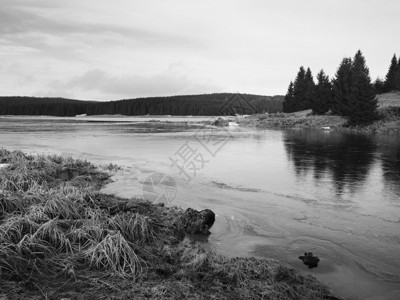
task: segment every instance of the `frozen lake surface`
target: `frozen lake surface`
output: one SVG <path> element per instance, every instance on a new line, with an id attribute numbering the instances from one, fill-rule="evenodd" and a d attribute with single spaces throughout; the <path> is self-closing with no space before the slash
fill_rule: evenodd
<path id="1" fill-rule="evenodd" d="M 171 205 L 199 209 L 210 208 L 218 215 L 205 246 L 229 256 L 252 256 L 276 258 L 286 264 L 312 274 L 343 296 L 359 299 L 400 299 L 400 136 L 394 135 L 375 136 L 321 131 L 295 131 L 259 130 L 234 126 L 219 128 L 201 125 L 208 117 L 143 117 L 117 118 L 109 116 L 100 118 L 0 117 L 0 147 L 23 150 L 32 153 L 54 153 L 88 159 L 98 164 L 116 163 L 123 168 L 113 177 L 114 181 L 102 191 L 124 197 L 142 196 L 143 183 L 155 172 L 169 174 L 176 181 L 176 195 L 171 193 Z M 317 269 L 307 269 L 297 257 L 309 250 L 322 259 Z"/>

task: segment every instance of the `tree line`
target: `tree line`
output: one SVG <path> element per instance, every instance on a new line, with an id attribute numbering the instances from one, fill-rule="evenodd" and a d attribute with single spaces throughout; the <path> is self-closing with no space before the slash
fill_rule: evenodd
<path id="1" fill-rule="evenodd" d="M 220 110 L 224 103 L 236 94 L 223 93 L 218 94 L 191 95 L 183 96 L 157 97 L 146 98 L 128 99 L 114 101 L 101 102 L 93 101 L 84 101 L 60 98 L 12 97 L 0 97 L 0 115 L 41 115 L 64 116 L 74 116 L 84 114 L 91 115 L 118 114 L 130 116 L 137 115 L 201 115 L 208 116 L 221 114 Z M 262 113 L 273 113 L 282 111 L 283 96 L 263 96 L 242 94 L 243 98 L 254 108 L 255 112 Z"/>
<path id="2" fill-rule="evenodd" d="M 399 57 L 398 61 L 395 53 L 391 61 L 385 80 L 383 80 L 378 77 L 374 83 L 374 86 L 378 94 L 383 93 L 394 91 L 400 91 L 400 57 Z"/>
<path id="3" fill-rule="evenodd" d="M 317 83 L 315 83 L 310 68 L 301 67 L 294 81 L 290 82 L 283 104 L 283 112 L 294 112 L 303 110 L 312 109 L 313 114 L 319 115 L 328 113 L 348 117 L 350 125 L 371 123 L 378 118 L 376 94 L 398 90 L 400 90 L 400 61 L 394 55 L 384 82 L 379 78 L 372 84 L 365 58 L 359 49 L 353 58 L 347 57 L 342 60 L 337 70 L 334 78 L 331 81 L 322 69 L 317 75 Z"/>
<path id="4" fill-rule="evenodd" d="M 4 97 L 0 97 L 0 115 L 39 115 L 62 116 L 74 116 L 86 113 L 87 106 L 91 103 L 96 103 L 62 98 L 42 98 L 34 97 L 6 96 Z"/>

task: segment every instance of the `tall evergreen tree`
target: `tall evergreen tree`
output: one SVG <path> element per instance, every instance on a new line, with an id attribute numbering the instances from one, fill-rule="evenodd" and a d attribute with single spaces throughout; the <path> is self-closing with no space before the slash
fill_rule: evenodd
<path id="1" fill-rule="evenodd" d="M 352 58 L 344 58 L 341 63 L 336 73 L 335 78 L 333 81 L 333 94 L 334 94 L 331 108 L 333 113 L 338 115 L 347 116 L 349 112 L 348 111 L 348 106 L 349 98 L 351 93 L 351 89 L 353 81 Z"/>
<path id="2" fill-rule="evenodd" d="M 377 101 L 373 86 L 372 86 L 368 68 L 364 57 L 360 49 L 355 55 L 352 65 L 353 80 L 352 81 L 351 92 L 348 101 L 349 122 L 351 125 L 358 124 L 367 124 L 372 122 L 377 119 Z"/>
<path id="3" fill-rule="evenodd" d="M 396 54 L 394 54 L 386 76 L 384 87 L 384 92 L 389 92 L 398 89 L 398 85 L 400 85 L 396 82 L 400 79 L 399 76 L 399 71 L 398 62 L 396 56 Z"/>
<path id="4" fill-rule="evenodd" d="M 294 105 L 294 85 L 292 81 L 291 81 L 289 85 L 288 90 L 285 96 L 283 104 L 283 111 L 286 112 L 291 112 Z"/>
<path id="5" fill-rule="evenodd" d="M 329 111 L 333 100 L 333 95 L 332 84 L 330 80 L 329 81 L 329 76 L 326 75 L 322 69 L 317 75 L 318 82 L 315 88 L 315 95 L 311 107 L 314 114 L 324 114 Z"/>
<path id="6" fill-rule="evenodd" d="M 294 83 L 289 84 L 288 92 L 285 98 L 285 101 L 283 105 L 283 111 L 287 113 L 289 113 L 301 110 L 301 105 L 300 105 L 302 100 L 305 88 L 305 70 L 303 66 L 301 66 L 296 77 Z"/>
<path id="7" fill-rule="evenodd" d="M 315 98 L 315 84 L 312 73 L 309 67 L 307 70 L 305 76 L 305 90 L 304 95 L 303 110 L 305 109 L 309 109 L 311 108 Z"/>
<path id="8" fill-rule="evenodd" d="M 291 111 L 292 112 L 298 111 L 302 110 L 303 105 L 302 104 L 304 101 L 304 96 L 306 88 L 305 74 L 305 70 L 303 66 L 301 66 L 294 82 L 294 94 L 293 105 Z"/>
<path id="9" fill-rule="evenodd" d="M 396 82 L 395 86 L 396 90 L 400 91 L 400 56 L 398 61 L 397 68 L 395 83 Z"/>
<path id="10" fill-rule="evenodd" d="M 294 82 L 289 85 L 288 91 L 285 97 L 285 101 L 283 105 L 283 111 L 288 113 L 293 112 L 310 109 L 312 101 L 315 91 L 315 85 L 312 74 L 311 70 L 307 67 L 307 71 L 301 66 L 296 77 Z"/>
<path id="11" fill-rule="evenodd" d="M 376 93 L 379 94 L 381 94 L 385 92 L 384 86 L 385 82 L 381 79 L 378 77 L 375 81 L 373 85 Z"/>

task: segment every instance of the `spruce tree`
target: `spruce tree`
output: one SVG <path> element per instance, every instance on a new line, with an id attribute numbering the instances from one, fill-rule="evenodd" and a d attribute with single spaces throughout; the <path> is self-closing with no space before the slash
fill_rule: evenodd
<path id="1" fill-rule="evenodd" d="M 306 72 L 304 68 L 305 67 L 301 66 L 297 75 L 294 82 L 295 83 L 291 82 L 288 89 L 283 106 L 283 111 L 287 113 L 305 110 L 310 109 L 312 101 L 315 91 L 315 85 L 312 74 L 311 70 L 308 68 Z"/>
<path id="2" fill-rule="evenodd" d="M 313 101 L 314 103 L 315 93 L 315 84 L 312 73 L 309 67 L 307 70 L 305 76 L 305 84 L 304 99 L 302 105 L 302 110 L 310 109 L 312 106 Z"/>
<path id="3" fill-rule="evenodd" d="M 322 69 L 317 75 L 318 82 L 315 88 L 315 95 L 311 107 L 313 111 L 313 114 L 324 114 L 328 112 L 331 106 L 333 99 L 332 83 L 330 82 L 329 78 Z"/>
<path id="4" fill-rule="evenodd" d="M 291 112 L 301 111 L 303 106 L 304 100 L 305 91 L 306 89 L 305 70 L 303 66 L 301 66 L 294 82 L 294 91 L 293 104 Z"/>
<path id="5" fill-rule="evenodd" d="M 373 85 L 376 93 L 379 94 L 381 94 L 385 92 L 384 85 L 384 81 L 378 77 L 375 81 Z"/>
<path id="6" fill-rule="evenodd" d="M 363 124 L 368 124 L 377 119 L 377 101 L 373 86 L 372 86 L 368 68 L 364 57 L 360 49 L 355 56 L 352 65 L 352 72 L 353 76 L 352 81 L 351 92 L 348 101 L 348 113 L 350 125 Z"/>
<path id="7" fill-rule="evenodd" d="M 400 91 L 400 56 L 398 61 L 397 68 L 395 83 L 395 89 L 398 91 Z"/>
<path id="8" fill-rule="evenodd" d="M 294 85 L 292 81 L 291 81 L 289 85 L 288 90 L 285 96 L 283 104 L 283 112 L 292 112 L 292 110 L 294 103 Z"/>
<path id="9" fill-rule="evenodd" d="M 351 93 L 351 89 L 353 81 L 353 77 L 352 62 L 351 58 L 344 58 L 341 63 L 336 73 L 335 78 L 333 81 L 333 99 L 331 109 L 333 114 L 345 116 L 349 114 L 348 110 L 348 106 L 349 98 Z"/>
<path id="10" fill-rule="evenodd" d="M 390 92 L 394 90 L 398 89 L 398 82 L 397 84 L 399 71 L 398 62 L 396 56 L 396 54 L 395 53 L 392 59 L 387 73 L 385 82 L 384 87 L 384 91 L 386 92 Z"/>
<path id="11" fill-rule="evenodd" d="M 287 113 L 295 112 L 296 111 L 301 110 L 300 107 L 300 103 L 302 100 L 302 96 L 304 92 L 305 80 L 305 71 L 304 67 L 301 66 L 297 75 L 293 84 L 291 81 L 283 104 L 283 111 Z"/>

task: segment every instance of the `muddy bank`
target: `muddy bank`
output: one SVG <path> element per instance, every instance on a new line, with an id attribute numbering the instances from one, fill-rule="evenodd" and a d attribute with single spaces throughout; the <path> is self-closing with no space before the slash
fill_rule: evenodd
<path id="1" fill-rule="evenodd" d="M 99 193 L 101 186 L 108 181 L 116 166 L 110 165 L 99 168 L 86 161 L 56 156 L 30 156 L 18 151 L 0 150 L 0 162 L 7 165 L 0 169 L 0 298 L 5 299 L 144 299 L 262 299 L 336 299 L 328 289 L 311 276 L 306 276 L 295 270 L 283 266 L 273 259 L 239 258 L 226 258 L 214 253 L 205 251 L 195 243 L 192 234 L 209 234 L 208 228 L 212 226 L 214 215 L 209 211 L 199 212 L 153 204 L 141 199 L 125 199 Z"/>

